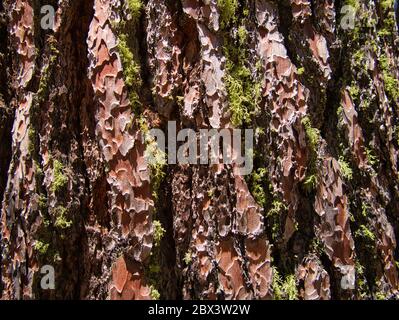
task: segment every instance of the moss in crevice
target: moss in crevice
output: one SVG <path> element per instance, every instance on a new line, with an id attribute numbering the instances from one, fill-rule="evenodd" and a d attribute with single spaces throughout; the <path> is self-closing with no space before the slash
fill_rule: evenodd
<path id="1" fill-rule="evenodd" d="M 395 32 L 396 28 L 396 23 L 394 9 L 394 0 L 383 0 L 379 1 L 379 8 L 381 12 L 380 15 L 381 17 L 378 26 L 378 36 L 384 38 L 391 37 L 394 32 Z"/>
<path id="2" fill-rule="evenodd" d="M 269 193 L 267 190 L 268 188 L 270 192 L 271 185 L 266 186 L 267 182 L 267 169 L 265 168 L 258 168 L 251 173 L 249 180 L 249 188 L 255 200 L 260 206 L 264 208 L 270 200 Z"/>
<path id="3" fill-rule="evenodd" d="M 55 222 L 54 225 L 57 229 L 66 230 L 64 229 L 69 229 L 72 225 L 73 224 L 71 220 L 68 220 L 67 215 L 68 211 L 67 208 L 66 208 L 62 206 L 59 206 L 54 209 L 55 218 Z"/>
<path id="4" fill-rule="evenodd" d="M 160 260 L 161 254 L 160 249 L 162 239 L 165 235 L 166 231 L 159 220 L 153 220 L 153 229 L 154 245 L 151 251 L 148 265 L 145 270 L 146 278 L 148 279 L 150 286 L 150 295 L 153 300 L 160 300 L 160 294 L 158 288 L 159 288 L 161 273 Z"/>
<path id="5" fill-rule="evenodd" d="M 392 74 L 389 59 L 385 54 L 382 54 L 379 59 L 380 66 L 382 70 L 382 73 L 385 86 L 385 89 L 389 99 L 394 102 L 397 102 L 399 98 L 399 80 Z"/>
<path id="6" fill-rule="evenodd" d="M 43 242 L 39 240 L 36 240 L 35 243 L 34 248 L 38 253 L 39 255 L 44 256 L 47 254 L 50 244 L 48 243 Z"/>
<path id="7" fill-rule="evenodd" d="M 237 10 L 239 5 L 239 1 L 237 0 L 218 0 L 217 3 L 220 13 L 220 24 L 223 29 L 225 28 L 231 23 L 236 21 L 236 14 L 235 14 Z"/>
<path id="8" fill-rule="evenodd" d="M 137 21 L 140 17 L 143 8 L 143 4 L 141 0 L 127 0 L 127 4 L 130 12 L 134 21 Z"/>
<path id="9" fill-rule="evenodd" d="M 298 293 L 296 281 L 296 278 L 294 274 L 290 274 L 283 278 L 275 267 L 273 267 L 273 274 L 272 285 L 274 300 L 298 300 Z"/>
<path id="10" fill-rule="evenodd" d="M 250 126 L 253 122 L 253 116 L 258 109 L 258 105 L 261 99 L 261 82 L 260 78 L 261 74 L 260 69 L 262 67 L 257 65 L 253 66 L 250 63 L 250 56 L 248 49 L 249 34 L 246 25 L 248 18 L 247 14 L 242 10 L 239 10 L 235 7 L 236 16 L 230 22 L 230 27 L 227 29 L 222 23 L 222 30 L 224 42 L 223 47 L 223 52 L 226 60 L 225 69 L 225 75 L 224 82 L 226 86 L 227 96 L 229 104 L 229 109 L 231 113 L 231 122 L 235 127 Z"/>
<path id="11" fill-rule="evenodd" d="M 125 17 L 123 13 L 121 20 L 117 23 L 113 23 L 113 28 L 117 36 L 117 47 L 123 68 L 123 76 L 125 84 L 127 88 L 132 111 L 138 116 L 141 112 L 141 103 L 139 93 L 142 86 L 141 72 L 141 68 L 138 56 L 138 43 L 137 36 L 138 24 L 141 14 L 142 14 L 143 4 L 141 0 L 128 0 L 127 3 L 129 17 Z"/>
<path id="12" fill-rule="evenodd" d="M 53 179 L 50 190 L 53 192 L 59 192 L 65 188 L 68 182 L 68 178 L 65 176 L 63 172 L 64 168 L 63 164 L 59 161 L 57 160 L 53 160 Z"/>
<path id="13" fill-rule="evenodd" d="M 159 247 L 162 239 L 164 236 L 166 231 L 162 226 L 161 222 L 157 220 L 155 220 L 153 221 L 154 231 L 154 245 L 157 247 Z"/>
<path id="14" fill-rule="evenodd" d="M 138 114 L 141 106 L 141 103 L 139 97 L 138 90 L 141 86 L 142 82 L 140 74 L 140 65 L 134 57 L 134 55 L 128 44 L 128 36 L 122 33 L 118 37 L 118 51 L 120 55 L 123 67 L 124 80 L 129 92 L 129 98 L 132 110 L 136 114 Z"/>
<path id="15" fill-rule="evenodd" d="M 367 160 L 370 165 L 375 168 L 378 163 L 379 158 L 375 155 L 375 151 L 370 147 L 365 147 L 366 155 Z"/>
<path id="16" fill-rule="evenodd" d="M 347 181 L 351 181 L 353 178 L 353 171 L 350 166 L 350 165 L 345 159 L 343 156 L 341 156 L 338 161 L 339 163 L 342 175 Z"/>
<path id="17" fill-rule="evenodd" d="M 187 266 L 191 264 L 193 258 L 193 254 L 191 250 L 190 250 L 186 252 L 184 256 L 183 260 Z"/>
<path id="18" fill-rule="evenodd" d="M 318 156 L 317 151 L 321 139 L 320 135 L 320 131 L 312 126 L 312 123 L 309 117 L 304 117 L 301 122 L 304 127 L 309 151 L 309 156 L 308 165 L 307 169 L 306 176 L 302 184 L 303 189 L 307 193 L 311 193 L 315 190 L 317 183 L 317 168 L 316 168 Z"/>

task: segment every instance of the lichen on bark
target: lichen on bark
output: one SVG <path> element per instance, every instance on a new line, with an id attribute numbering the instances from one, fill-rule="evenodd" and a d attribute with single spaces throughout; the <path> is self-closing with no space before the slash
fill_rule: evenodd
<path id="1" fill-rule="evenodd" d="M 0 75 L 0 122 L 1 274 L 0 295 L 5 299 L 398 299 L 399 169 L 399 38 L 392 1 L 273 0 L 101 0 L 49 1 L 56 13 L 53 31 L 41 28 L 41 0 L 6 0 L 0 4 Z M 247 176 L 236 175 L 234 166 L 226 163 L 215 166 L 168 163 L 167 155 L 148 134 L 154 127 L 167 133 L 169 121 L 175 121 L 178 129 L 254 129 L 253 171 Z M 56 289 L 44 291 L 40 286 L 41 266 L 54 266 Z M 353 27 L 343 24 L 348 4 L 355 10 Z"/>

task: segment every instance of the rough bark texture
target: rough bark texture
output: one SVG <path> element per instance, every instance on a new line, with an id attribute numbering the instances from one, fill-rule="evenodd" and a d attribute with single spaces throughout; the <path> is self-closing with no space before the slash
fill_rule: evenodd
<path id="1" fill-rule="evenodd" d="M 394 1 L 286 0 L 126 0 L 0 0 L 0 119 L 1 275 L 0 294 L 5 299 L 398 299 L 399 250 L 395 239 L 399 236 L 399 40 L 394 11 Z M 237 176 L 233 165 L 196 165 L 174 164 L 150 166 L 144 156 L 154 143 L 142 138 L 150 128 L 168 129 L 168 121 L 177 121 L 177 129 L 217 129 L 250 128 L 255 129 L 254 168 L 249 176 Z M 40 268 L 46 264 L 55 267 L 55 290 L 42 290 Z M 41 6 L 51 4 L 56 10 L 54 30 L 41 29 Z M 354 28 L 344 29 L 339 25 L 348 4 L 357 10 Z"/>

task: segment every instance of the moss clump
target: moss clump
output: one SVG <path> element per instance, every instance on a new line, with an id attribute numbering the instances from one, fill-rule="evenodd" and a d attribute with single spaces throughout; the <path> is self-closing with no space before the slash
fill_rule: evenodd
<path id="1" fill-rule="evenodd" d="M 39 196 L 38 203 L 39 210 L 43 211 L 47 210 L 47 199 L 45 195 L 43 194 L 42 194 Z"/>
<path id="2" fill-rule="evenodd" d="M 192 252 L 189 250 L 184 256 L 183 260 L 187 266 L 188 265 L 192 262 Z"/>
<path id="3" fill-rule="evenodd" d="M 378 158 L 375 154 L 373 150 L 371 148 L 365 147 L 366 155 L 368 161 L 370 165 L 374 167 L 377 163 L 378 162 Z"/>
<path id="4" fill-rule="evenodd" d="M 273 267 L 273 272 L 272 287 L 274 295 L 274 299 L 277 300 L 297 300 L 298 298 L 298 293 L 296 285 L 295 275 L 291 274 L 286 276 L 284 280 L 275 267 Z"/>
<path id="5" fill-rule="evenodd" d="M 68 180 L 68 179 L 63 173 L 63 166 L 61 162 L 57 160 L 53 160 L 53 181 L 51 185 L 51 191 L 54 192 L 58 192 L 66 187 Z"/>
<path id="6" fill-rule="evenodd" d="M 304 181 L 303 182 L 303 187 L 306 193 L 310 193 L 315 190 L 315 189 L 317 185 L 317 178 L 316 174 L 310 174 L 312 175 L 307 175 Z"/>
<path id="7" fill-rule="evenodd" d="M 129 92 L 129 98 L 133 111 L 137 113 L 141 106 L 141 104 L 137 90 L 141 87 L 142 82 L 140 74 L 140 66 L 137 62 L 135 58 L 133 53 L 128 44 L 128 38 L 126 34 L 119 34 L 118 41 L 118 51 L 120 55 L 123 67 L 124 80 Z"/>
<path id="8" fill-rule="evenodd" d="M 382 70 L 385 87 L 388 96 L 391 100 L 396 101 L 399 99 L 399 80 L 394 77 L 391 72 L 391 68 L 390 64 L 389 59 L 386 55 L 382 55 L 379 59 L 380 66 Z"/>
<path id="9" fill-rule="evenodd" d="M 367 282 L 365 278 L 364 271 L 365 268 L 361 265 L 359 261 L 357 261 L 355 265 L 356 275 L 357 291 L 361 299 L 365 299 L 367 296 L 369 289 L 368 291 L 368 286 Z"/>
<path id="10" fill-rule="evenodd" d="M 363 65 L 364 60 L 365 56 L 365 52 L 363 50 L 359 49 L 353 55 L 353 59 L 354 63 L 356 66 L 360 66 Z"/>
<path id="11" fill-rule="evenodd" d="M 359 0 L 346 0 L 345 3 L 345 5 L 349 5 L 355 8 L 356 10 L 359 9 L 360 5 L 360 4 Z"/>
<path id="12" fill-rule="evenodd" d="M 159 247 L 162 239 L 164 236 L 166 231 L 162 226 L 161 222 L 157 220 L 155 220 L 153 221 L 154 231 L 154 243 L 156 247 Z"/>
<path id="13" fill-rule="evenodd" d="M 367 228 L 368 227 L 364 225 L 360 225 L 359 230 L 358 229 L 355 233 L 355 236 L 364 238 L 365 239 L 371 242 L 374 242 L 375 240 L 375 236 L 373 232 Z"/>
<path id="14" fill-rule="evenodd" d="M 248 88 L 249 87 L 245 88 L 246 83 L 250 83 L 250 74 L 249 70 L 245 67 L 236 65 L 230 62 L 229 61 L 227 68 L 229 71 L 229 73 L 226 77 L 226 82 L 230 105 L 230 110 L 232 114 L 231 120 L 234 126 L 239 127 L 243 124 L 249 124 L 251 119 L 249 110 L 252 102 L 251 95 L 252 94 L 248 94 Z"/>
<path id="15" fill-rule="evenodd" d="M 375 294 L 375 299 L 378 300 L 387 300 L 387 297 L 385 293 L 381 291 L 377 291 Z"/>
<path id="16" fill-rule="evenodd" d="M 393 9 L 394 7 L 394 0 L 382 0 L 384 1 L 380 1 L 380 7 L 382 11 L 383 19 L 381 19 L 381 26 L 378 32 L 378 36 L 383 37 L 387 37 L 391 36 L 393 32 L 396 28 L 395 21 L 395 14 Z"/>
<path id="17" fill-rule="evenodd" d="M 353 176 L 353 172 L 349 164 L 345 160 L 343 157 L 340 157 L 338 161 L 340 165 L 342 176 L 349 181 L 352 180 Z"/>
<path id="18" fill-rule="evenodd" d="M 362 202 L 362 211 L 361 213 L 364 218 L 366 218 L 368 216 L 368 212 L 370 208 L 371 207 L 364 202 Z"/>
<path id="19" fill-rule="evenodd" d="M 47 253 L 50 245 L 39 240 L 36 240 L 35 243 L 34 248 L 40 255 L 45 256 Z"/>
<path id="20" fill-rule="evenodd" d="M 267 170 L 264 168 L 260 168 L 252 172 L 250 182 L 250 190 L 255 200 L 261 207 L 265 207 L 268 201 L 268 196 L 264 185 L 267 175 Z"/>
<path id="21" fill-rule="evenodd" d="M 274 199 L 271 205 L 271 208 L 267 211 L 266 216 L 267 221 L 268 225 L 271 230 L 271 236 L 273 241 L 277 241 L 280 237 L 281 223 L 281 214 L 288 209 L 287 208 L 286 206 L 283 202 L 278 199 Z"/>
<path id="22" fill-rule="evenodd" d="M 245 45 L 247 41 L 248 33 L 245 27 L 244 26 L 240 26 L 237 31 L 238 38 L 240 45 Z"/>
<path id="23" fill-rule="evenodd" d="M 297 74 L 300 75 L 304 74 L 305 70 L 305 68 L 303 67 L 301 67 L 297 69 Z"/>
<path id="24" fill-rule="evenodd" d="M 148 266 L 145 270 L 146 277 L 148 280 L 150 285 L 151 291 L 150 296 L 151 294 L 152 299 L 157 300 L 160 298 L 160 294 L 157 288 L 163 288 L 160 284 L 160 274 L 161 270 L 160 263 L 161 263 L 160 248 L 161 241 L 165 234 L 166 230 L 162 226 L 161 222 L 157 220 L 153 220 L 153 236 L 154 246 L 151 252 Z"/>
<path id="25" fill-rule="evenodd" d="M 54 226 L 57 228 L 62 229 L 67 229 L 71 227 L 72 225 L 72 221 L 68 220 L 66 216 L 67 214 L 67 210 L 66 208 L 62 206 L 58 206 L 54 211 L 56 219 L 55 220 Z"/>
<path id="26" fill-rule="evenodd" d="M 319 130 L 313 127 L 311 121 L 309 117 L 304 117 L 301 122 L 304 127 L 310 153 L 308 169 L 307 174 L 303 182 L 303 187 L 306 193 L 310 193 L 314 190 L 317 184 L 316 165 L 317 157 L 318 159 L 317 151 L 320 140 L 321 139 Z"/>
<path id="27" fill-rule="evenodd" d="M 230 22 L 232 22 L 236 21 L 236 16 L 235 14 L 238 8 L 239 3 L 238 0 L 218 0 L 217 4 L 220 12 L 220 23 L 222 28 L 224 28 L 229 25 Z"/>
<path id="28" fill-rule="evenodd" d="M 153 300 L 159 300 L 160 298 L 160 294 L 158 290 L 153 286 L 150 286 L 150 295 Z"/>
<path id="29" fill-rule="evenodd" d="M 317 151 L 317 147 L 319 143 L 320 139 L 320 131 L 312 126 L 312 124 L 310 118 L 306 116 L 306 117 L 303 118 L 301 122 L 305 129 L 306 135 L 308 142 L 310 148 L 312 152 L 316 153 Z"/>
<path id="30" fill-rule="evenodd" d="M 145 139 L 146 147 L 144 155 L 149 167 L 150 173 L 150 178 L 152 191 L 152 195 L 155 201 L 158 201 L 159 196 L 158 195 L 160 187 L 166 175 L 165 171 L 166 165 L 166 155 L 163 151 L 158 148 L 158 145 L 154 138 L 145 133 L 146 138 Z M 145 132 L 148 131 L 147 125 L 140 121 L 139 123 L 141 130 Z"/>
<path id="31" fill-rule="evenodd" d="M 141 0 L 127 0 L 127 4 L 130 12 L 132 16 L 133 20 L 138 20 L 141 14 L 141 11 L 143 7 L 143 4 Z"/>
<path id="32" fill-rule="evenodd" d="M 36 132 L 36 130 L 34 128 L 30 127 L 28 130 L 28 135 L 29 141 L 28 150 L 31 155 L 33 155 L 35 151 Z"/>
<path id="33" fill-rule="evenodd" d="M 231 113 L 231 122 L 236 127 L 240 127 L 243 125 L 251 125 L 251 116 L 256 110 L 261 97 L 261 84 L 255 80 L 247 64 L 248 63 L 247 54 L 245 46 L 247 34 L 244 26 L 240 26 L 237 33 L 237 37 L 233 43 L 231 43 L 231 39 L 227 38 L 228 39 L 224 47 L 224 51 L 226 59 L 226 70 L 225 81 Z"/>
<path id="34" fill-rule="evenodd" d="M 354 101 L 359 101 L 360 95 L 360 88 L 355 84 L 357 83 L 353 83 L 349 88 L 349 92 L 351 97 Z"/>

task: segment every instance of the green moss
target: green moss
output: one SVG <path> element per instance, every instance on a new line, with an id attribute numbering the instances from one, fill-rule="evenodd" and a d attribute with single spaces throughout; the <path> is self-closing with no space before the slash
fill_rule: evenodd
<path id="1" fill-rule="evenodd" d="M 312 122 L 308 116 L 307 116 L 302 119 L 301 123 L 304 127 L 308 146 L 310 151 L 309 162 L 306 176 L 302 184 L 303 188 L 306 193 L 311 193 L 315 188 L 317 184 L 316 166 L 316 162 L 318 157 L 317 150 L 321 139 L 320 135 L 320 131 L 312 126 Z"/>
<path id="2" fill-rule="evenodd" d="M 356 261 L 355 267 L 356 275 L 357 291 L 361 299 L 363 299 L 367 297 L 368 291 L 368 286 L 366 280 L 365 281 L 364 270 L 365 268 L 361 265 L 359 261 Z"/>
<path id="3" fill-rule="evenodd" d="M 190 249 L 185 255 L 183 259 L 183 260 L 187 266 L 188 265 L 192 262 L 192 253 Z"/>
<path id="4" fill-rule="evenodd" d="M 355 236 L 364 238 L 365 239 L 371 241 L 369 242 L 374 242 L 375 240 L 375 236 L 373 232 L 367 228 L 368 227 L 364 225 L 360 225 L 359 230 L 358 229 L 355 233 Z"/>
<path id="5" fill-rule="evenodd" d="M 146 144 L 145 157 L 147 161 L 150 172 L 150 178 L 152 191 L 152 195 L 155 201 L 158 201 L 159 197 L 159 190 L 161 185 L 163 181 L 166 176 L 165 167 L 166 169 L 166 155 L 163 151 L 158 148 L 158 145 L 155 140 L 151 137 L 147 136 L 146 140 Z M 146 130 L 144 127 L 142 130 Z"/>
<path id="6" fill-rule="evenodd" d="M 304 74 L 305 70 L 305 68 L 303 67 L 301 67 L 297 69 L 297 74 L 300 75 Z"/>
<path id="7" fill-rule="evenodd" d="M 320 256 L 323 254 L 325 246 L 319 238 L 316 237 L 312 239 L 310 246 L 310 251 Z"/>
<path id="8" fill-rule="evenodd" d="M 342 176 L 349 181 L 352 180 L 353 176 L 353 172 L 349 164 L 345 160 L 343 157 L 340 157 L 338 161 L 340 165 Z"/>
<path id="9" fill-rule="evenodd" d="M 360 5 L 360 4 L 359 0 L 346 0 L 345 3 L 345 5 L 349 5 L 355 8 L 356 10 L 359 9 Z"/>
<path id="10" fill-rule="evenodd" d="M 232 22 L 236 21 L 236 14 L 235 14 L 238 8 L 239 3 L 238 0 L 218 0 L 217 4 L 220 12 L 220 23 L 222 28 L 224 28 L 229 25 L 230 22 Z"/>
<path id="11" fill-rule="evenodd" d="M 247 42 L 248 33 L 245 27 L 244 26 L 240 26 L 238 29 L 237 34 L 238 32 L 238 37 L 240 45 L 245 45 Z"/>
<path id="12" fill-rule="evenodd" d="M 63 173 L 63 166 L 61 162 L 57 160 L 53 160 L 53 181 L 51 185 L 51 191 L 54 192 L 58 192 L 66 187 L 68 180 L 68 179 Z"/>
<path id="13" fill-rule="evenodd" d="M 226 76 L 226 83 L 227 89 L 230 105 L 230 110 L 232 114 L 231 120 L 234 126 L 239 127 L 244 123 L 249 124 L 250 122 L 250 114 L 247 107 L 251 101 L 249 96 L 245 94 L 245 87 L 244 89 L 245 82 L 244 78 L 247 79 L 250 77 L 250 73 L 248 69 L 244 67 L 238 68 L 232 66 L 234 65 L 229 65 L 230 68 L 234 68 L 234 70 Z"/>
<path id="14" fill-rule="evenodd" d="M 381 19 L 381 27 L 380 27 L 378 32 L 378 36 L 383 37 L 388 37 L 392 36 L 393 31 L 396 29 L 395 17 L 393 8 L 394 0 L 385 0 L 381 1 L 380 2 L 380 6 L 383 12 L 383 19 Z"/>
<path id="15" fill-rule="evenodd" d="M 67 229 L 71 227 L 72 225 L 72 221 L 68 220 L 66 216 L 67 214 L 67 210 L 66 208 L 62 206 L 59 206 L 55 208 L 54 213 L 56 218 L 55 221 L 54 225 L 56 228 L 63 229 Z"/>
<path id="16" fill-rule="evenodd" d="M 41 75 L 40 79 L 37 93 L 37 97 L 39 102 L 43 102 L 45 99 L 48 93 L 49 88 L 49 84 L 51 73 L 56 62 L 59 54 L 59 50 L 56 47 L 56 40 L 52 37 L 50 37 L 47 42 L 49 46 L 51 55 L 50 54 L 49 63 L 42 68 Z"/>
<path id="17" fill-rule="evenodd" d="M 160 294 L 158 290 L 153 286 L 151 286 L 150 289 L 150 295 L 153 300 L 159 300 L 160 298 Z"/>
<path id="18" fill-rule="evenodd" d="M 355 21 L 355 25 L 353 29 L 349 28 L 345 31 L 352 40 L 353 41 L 357 41 L 359 38 L 361 34 L 361 31 L 358 20 L 359 18 L 359 14 L 358 14 L 360 7 L 360 2 L 357 0 L 346 0 L 343 5 L 348 5 L 354 8 L 356 13 Z"/>
<path id="19" fill-rule="evenodd" d="M 382 10 L 387 10 L 392 9 L 394 4 L 394 0 L 381 0 L 380 2 L 380 6 L 384 9 Z"/>
<path id="20" fill-rule="evenodd" d="M 268 198 L 267 193 L 265 190 L 265 181 L 267 177 L 267 170 L 264 168 L 260 168 L 252 172 L 250 182 L 250 190 L 255 200 L 261 207 L 265 207 L 268 201 Z"/>
<path id="21" fill-rule="evenodd" d="M 160 294 L 157 288 L 162 288 L 160 282 L 160 275 L 161 269 L 160 265 L 161 261 L 160 252 L 160 247 L 161 241 L 164 236 L 166 231 L 162 226 L 161 222 L 157 220 L 153 220 L 153 237 L 154 245 L 152 250 L 151 250 L 149 262 L 148 266 L 145 270 L 145 274 L 151 286 L 151 295 L 152 299 L 157 300 L 160 298 Z"/>
<path id="22" fill-rule="evenodd" d="M 282 286 L 282 289 L 284 293 L 285 291 L 288 300 L 297 300 L 297 296 L 298 294 L 296 286 L 296 280 L 295 275 L 288 275 L 285 280 Z"/>
<path id="23" fill-rule="evenodd" d="M 128 36 L 125 34 L 119 34 L 118 39 L 118 51 L 120 55 L 123 67 L 124 80 L 127 87 L 129 91 L 129 98 L 133 111 L 137 114 L 140 109 L 141 105 L 138 93 L 138 88 L 141 86 L 142 82 L 140 74 L 140 66 L 136 60 L 133 53 L 128 44 Z"/>
<path id="24" fill-rule="evenodd" d="M 144 155 L 148 164 L 149 169 L 150 173 L 150 178 L 153 198 L 157 202 L 159 198 L 159 191 L 161 184 L 166 176 L 165 168 L 167 163 L 166 159 L 167 159 L 166 153 L 159 148 L 157 143 L 153 137 L 148 134 L 150 130 L 147 122 L 144 117 L 140 117 L 137 121 L 139 127 L 145 138 L 146 149 L 145 150 Z"/>
<path id="25" fill-rule="evenodd" d="M 314 191 L 317 185 L 317 176 L 314 174 L 313 174 L 306 176 L 306 177 L 303 183 L 303 186 L 306 193 L 310 193 Z"/>
<path id="26" fill-rule="evenodd" d="M 384 80 L 385 88 L 389 97 L 395 101 L 398 100 L 399 96 L 399 80 L 397 79 L 387 72 L 383 72 L 383 76 Z"/>
<path id="27" fill-rule="evenodd" d="M 266 216 L 269 228 L 271 229 L 271 236 L 273 241 L 277 241 L 280 237 L 281 223 L 281 214 L 288 209 L 287 208 L 286 206 L 283 202 L 278 199 L 274 199 L 272 202 L 270 209 L 267 211 Z"/>
<path id="28" fill-rule="evenodd" d="M 277 300 L 297 300 L 298 298 L 298 293 L 296 285 L 295 275 L 291 274 L 292 275 L 287 275 L 285 279 L 282 278 L 275 267 L 273 267 L 273 272 L 272 287 L 274 295 L 274 299 Z"/>
<path id="29" fill-rule="evenodd" d="M 370 206 L 368 205 L 364 202 L 362 202 L 362 211 L 361 213 L 364 218 L 366 218 L 368 215 L 368 211 L 370 210 Z"/>
<path id="30" fill-rule="evenodd" d="M 389 59 L 386 55 L 382 55 L 379 59 L 380 66 L 382 70 L 383 77 L 386 91 L 388 96 L 391 100 L 397 101 L 399 98 L 399 80 L 395 78 L 395 77 L 391 72 L 391 68 Z"/>
<path id="31" fill-rule="evenodd" d="M 132 17 L 134 20 L 138 20 L 141 14 L 141 11 L 143 7 L 143 4 L 141 0 L 127 0 L 128 7 L 132 16 Z"/>
<path id="32" fill-rule="evenodd" d="M 154 242 L 155 246 L 159 247 L 162 239 L 164 236 L 166 231 L 162 226 L 161 222 L 157 220 L 155 220 L 153 221 L 154 231 Z"/>
<path id="33" fill-rule="evenodd" d="M 125 84 L 132 87 L 136 84 L 141 83 L 140 72 L 140 67 L 135 61 L 134 56 L 127 43 L 127 34 L 120 34 L 118 40 L 118 50 L 120 54 L 122 62 L 124 69 L 124 76 Z"/>
<path id="34" fill-rule="evenodd" d="M 360 95 L 360 89 L 356 84 L 354 81 L 351 86 L 349 88 L 349 92 L 351 96 L 354 101 L 359 101 Z"/>
<path id="35" fill-rule="evenodd" d="M 312 124 L 310 118 L 306 116 L 301 121 L 305 129 L 308 144 L 312 152 L 317 152 L 317 147 L 319 143 L 320 139 L 320 131 L 312 126 Z"/>
<path id="36" fill-rule="evenodd" d="M 368 161 L 371 166 L 375 166 L 376 165 L 378 161 L 378 157 L 376 156 L 374 152 L 371 148 L 365 147 L 366 155 Z"/>
<path id="37" fill-rule="evenodd" d="M 29 127 L 28 131 L 28 135 L 29 141 L 28 150 L 31 155 L 33 155 L 35 150 L 36 132 L 35 128 Z"/>
<path id="38" fill-rule="evenodd" d="M 383 292 L 379 291 L 377 292 L 376 292 L 375 296 L 376 300 L 387 300 L 387 297 Z"/>
<path id="39" fill-rule="evenodd" d="M 34 248 L 40 255 L 45 256 L 47 253 L 50 245 L 39 240 L 36 240 L 35 243 Z"/>
<path id="40" fill-rule="evenodd" d="M 261 84 L 254 79 L 247 65 L 248 62 L 245 44 L 241 45 L 242 39 L 244 32 L 238 32 L 238 38 L 235 43 L 228 42 L 224 49 L 226 60 L 226 68 L 225 81 L 228 97 L 231 115 L 231 122 L 236 127 L 240 127 L 243 125 L 251 125 L 251 116 L 256 110 L 261 97 Z M 244 30 L 242 25 L 239 29 Z"/>
<path id="41" fill-rule="evenodd" d="M 39 210 L 44 211 L 47 209 L 47 199 L 45 195 L 42 194 L 39 196 L 38 203 Z"/>

